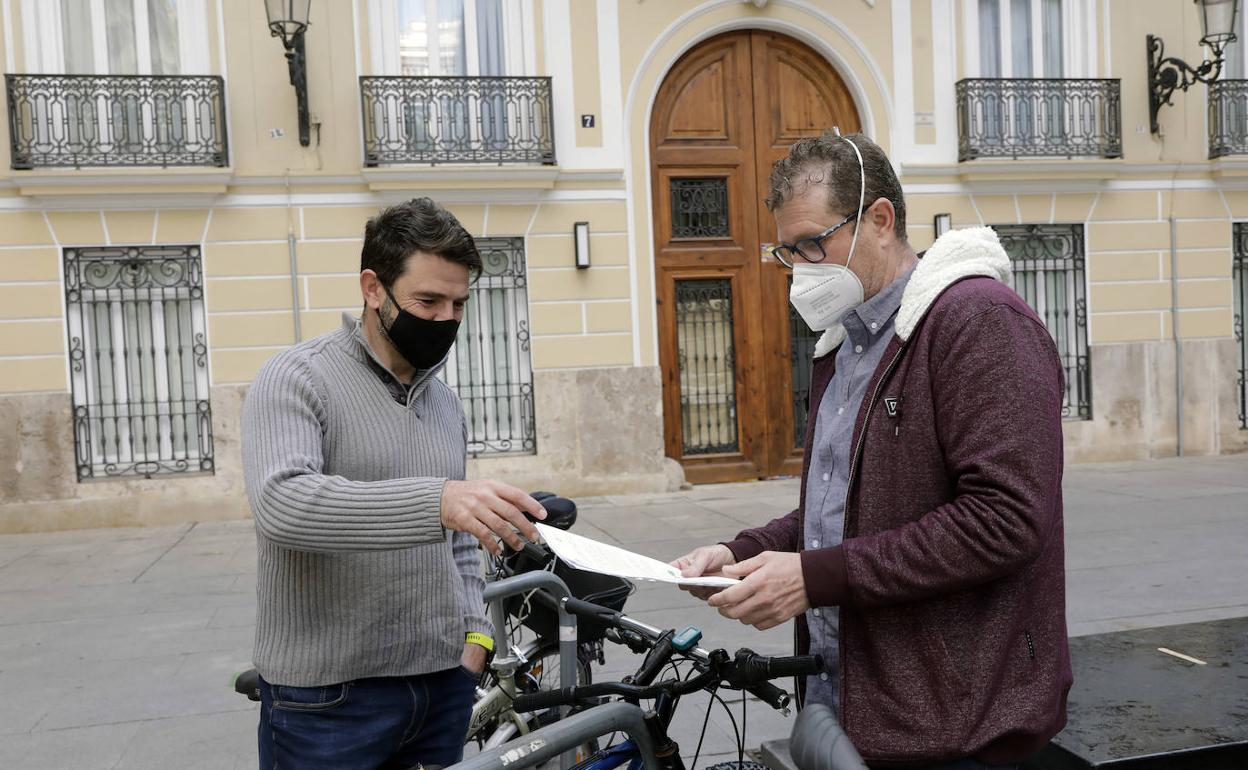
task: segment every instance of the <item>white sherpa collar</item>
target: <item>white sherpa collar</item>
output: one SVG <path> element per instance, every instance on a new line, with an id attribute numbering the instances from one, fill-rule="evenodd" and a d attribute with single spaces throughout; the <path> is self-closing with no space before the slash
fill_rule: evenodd
<path id="1" fill-rule="evenodd" d="M 904 340 L 908 339 L 935 300 L 952 283 L 970 276 L 986 276 L 1010 285 L 1012 280 L 1011 262 L 1000 243 L 996 231 L 989 227 L 975 227 L 949 231 L 936 240 L 919 261 L 905 289 L 895 323 L 895 333 Z M 846 334 L 843 326 L 839 324 L 824 332 L 816 344 L 814 356 L 818 358 L 828 354 L 841 344 Z"/>

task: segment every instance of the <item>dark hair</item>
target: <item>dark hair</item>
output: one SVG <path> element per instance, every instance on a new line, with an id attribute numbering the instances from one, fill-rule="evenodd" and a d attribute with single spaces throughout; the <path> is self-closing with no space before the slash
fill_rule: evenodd
<path id="1" fill-rule="evenodd" d="M 812 185 L 826 184 L 830 204 L 836 213 L 847 215 L 858 211 L 860 192 L 859 164 L 853 148 L 843 138 L 852 141 L 861 154 L 866 177 L 864 207 L 881 198 L 889 199 L 895 211 L 895 233 L 903 241 L 907 239 L 905 204 L 902 189 L 890 161 L 880 147 L 863 134 L 851 134 L 841 138 L 829 130 L 821 136 L 802 139 L 792 145 L 787 156 L 775 164 L 769 177 L 769 193 L 764 202 L 770 211 L 778 209 L 796 193 Z"/>
<path id="2" fill-rule="evenodd" d="M 463 227 L 454 215 L 427 197 L 421 197 L 386 208 L 367 221 L 361 255 L 361 270 L 370 269 L 374 271 L 383 285 L 389 287 L 404 273 L 407 258 L 417 251 L 427 252 L 467 267 L 473 281 L 480 274 L 482 267 L 481 257 L 472 237 Z"/>

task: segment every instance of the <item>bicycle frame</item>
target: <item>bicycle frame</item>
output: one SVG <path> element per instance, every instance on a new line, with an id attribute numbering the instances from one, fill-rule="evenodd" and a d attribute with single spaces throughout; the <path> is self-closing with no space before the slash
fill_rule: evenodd
<path id="1" fill-rule="evenodd" d="M 596 770 L 618 767 L 630 759 L 630 770 L 660 770 L 660 764 L 655 754 L 655 748 L 642 712 L 638 706 L 622 702 L 613 702 L 594 707 L 539 729 L 496 748 L 485 751 L 453 766 L 454 770 L 505 770 L 536 765 L 560 755 L 588 740 L 622 730 L 629 738 L 626 744 L 633 744 L 633 748 L 625 750 L 625 744 L 606 751 L 613 755 L 610 760 L 601 755 L 585 764 L 612 761 L 610 765 L 595 766 Z"/>

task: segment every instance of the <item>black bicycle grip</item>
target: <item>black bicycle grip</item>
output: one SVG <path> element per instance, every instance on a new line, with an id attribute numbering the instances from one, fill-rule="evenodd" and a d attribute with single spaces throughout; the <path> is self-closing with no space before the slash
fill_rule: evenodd
<path id="1" fill-rule="evenodd" d="M 778 711 L 784 710 L 790 704 L 790 695 L 785 691 L 767 681 L 748 686 L 746 690 Z"/>
<path id="2" fill-rule="evenodd" d="M 774 657 L 758 655 L 749 650 L 743 650 L 737 652 L 735 661 L 737 680 L 746 683 L 762 681 L 788 676 L 815 675 L 823 670 L 822 656 L 816 655 L 779 656 Z"/>
<path id="3" fill-rule="evenodd" d="M 794 656 L 774 657 L 766 659 L 768 678 L 787 676 L 799 676 L 814 675 L 823 671 L 823 661 L 821 655 L 798 655 Z"/>
<path id="4" fill-rule="evenodd" d="M 512 706 L 517 713 L 529 712 L 572 704 L 575 700 L 575 693 L 576 687 L 571 686 L 562 688 L 545 690 L 540 690 L 534 693 L 527 693 L 519 695 L 514 699 Z"/>

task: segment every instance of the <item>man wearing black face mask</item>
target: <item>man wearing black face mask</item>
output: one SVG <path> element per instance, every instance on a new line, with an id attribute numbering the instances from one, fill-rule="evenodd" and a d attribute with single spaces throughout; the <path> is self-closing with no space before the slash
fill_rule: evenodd
<path id="1" fill-rule="evenodd" d="M 517 549 L 538 535 L 521 511 L 543 518 L 541 505 L 515 487 L 492 481 L 464 481 L 467 428 L 459 398 L 437 376 L 453 343 L 481 259 L 471 237 L 450 213 L 425 197 L 386 209 L 367 223 L 361 261 L 362 318 L 345 317 L 342 328 L 279 353 L 261 369 L 248 395 L 243 416 L 243 450 L 247 490 L 257 527 L 258 603 L 255 664 L 261 676 L 260 767 L 368 768 L 449 765 L 459 761 L 476 682 L 492 640 L 481 597 L 483 588 L 476 541 L 498 554 L 502 541 Z"/>

